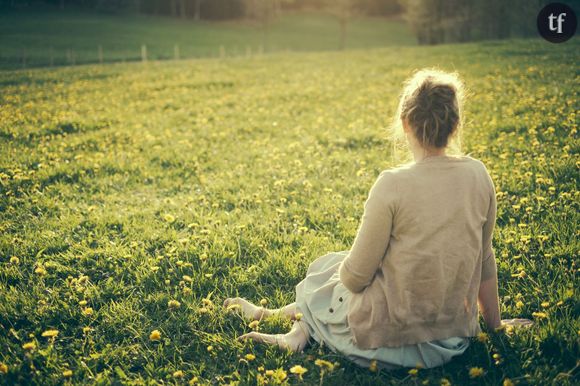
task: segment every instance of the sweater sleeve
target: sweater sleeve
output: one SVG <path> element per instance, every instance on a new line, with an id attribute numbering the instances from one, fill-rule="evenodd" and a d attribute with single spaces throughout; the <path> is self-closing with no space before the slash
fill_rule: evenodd
<path id="1" fill-rule="evenodd" d="M 482 266 L 481 281 L 484 281 L 492 277 L 497 275 L 497 269 L 494 249 L 492 248 L 493 231 L 495 226 L 497 210 L 496 192 L 491 177 L 486 173 L 491 186 L 490 201 L 485 223 L 484 222 L 482 233 L 482 247 L 483 251 Z"/>
<path id="2" fill-rule="evenodd" d="M 379 267 L 386 252 L 390 238 L 396 195 L 396 189 L 392 181 L 392 175 L 384 170 L 376 180 L 369 193 L 364 205 L 364 211 L 358 231 L 353 244 L 348 254 L 340 265 L 339 272 L 340 279 L 346 288 L 355 293 L 360 292 L 370 284 Z"/>

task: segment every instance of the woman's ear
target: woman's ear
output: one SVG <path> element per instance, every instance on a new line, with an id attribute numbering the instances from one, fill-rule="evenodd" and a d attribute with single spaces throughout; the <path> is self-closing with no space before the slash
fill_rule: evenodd
<path id="1" fill-rule="evenodd" d="M 402 119 L 402 123 L 403 129 L 405 133 L 410 133 L 411 129 L 406 119 Z"/>

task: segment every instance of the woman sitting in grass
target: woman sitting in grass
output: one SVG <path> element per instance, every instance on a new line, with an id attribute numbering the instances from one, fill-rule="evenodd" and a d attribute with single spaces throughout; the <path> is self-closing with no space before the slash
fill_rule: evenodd
<path id="1" fill-rule="evenodd" d="M 301 352 L 311 338 L 345 355 L 360 365 L 367 366 L 374 360 L 380 368 L 412 367 L 419 366 L 427 368 L 442 365 L 466 350 L 472 337 L 481 332 L 478 315 L 478 305 L 488 329 L 496 329 L 506 325 L 530 325 L 530 320 L 518 319 L 501 321 L 498 296 L 496 260 L 492 246 L 492 237 L 496 216 L 496 200 L 494 184 L 483 162 L 468 156 L 453 156 L 445 153 L 452 139 L 457 137 L 461 124 L 462 83 L 456 75 L 434 70 L 421 70 L 407 81 L 399 105 L 395 128 L 405 135 L 415 162 L 381 172 L 368 194 L 361 223 L 351 249 L 323 255 L 310 264 L 305 279 L 296 286 L 296 302 L 279 309 L 267 309 L 255 305 L 242 298 L 225 299 L 224 307 L 240 309 L 243 316 L 257 320 L 277 313 L 295 321 L 290 333 L 276 335 L 251 332 L 240 337 Z"/>

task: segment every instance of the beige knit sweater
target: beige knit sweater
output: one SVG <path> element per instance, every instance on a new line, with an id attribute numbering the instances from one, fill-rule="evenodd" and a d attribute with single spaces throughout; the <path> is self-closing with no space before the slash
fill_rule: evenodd
<path id="1" fill-rule="evenodd" d="M 364 214 L 352 247 L 339 269 L 340 280 L 353 294 L 349 303 L 348 320 L 356 345 L 361 348 L 395 347 L 457 336 L 474 336 L 481 331 L 479 324 L 477 300 L 480 282 L 497 274 L 495 256 L 492 246 L 492 235 L 496 218 L 496 201 L 494 184 L 483 163 L 471 157 L 431 156 L 417 162 L 381 172 L 371 189 L 364 205 Z"/>

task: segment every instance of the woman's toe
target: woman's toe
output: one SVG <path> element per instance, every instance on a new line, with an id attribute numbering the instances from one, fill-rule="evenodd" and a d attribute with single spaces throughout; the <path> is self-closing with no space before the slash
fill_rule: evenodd
<path id="1" fill-rule="evenodd" d="M 238 337 L 237 340 L 240 340 L 253 339 L 255 332 L 250 332 L 245 334 L 244 334 Z"/>

